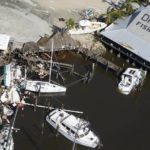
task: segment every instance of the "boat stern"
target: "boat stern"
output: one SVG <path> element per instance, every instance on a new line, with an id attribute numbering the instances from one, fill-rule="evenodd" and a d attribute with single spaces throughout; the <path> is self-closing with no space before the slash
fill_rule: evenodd
<path id="1" fill-rule="evenodd" d="M 96 136 L 92 131 L 88 131 L 90 132 L 85 136 L 81 138 L 80 139 L 80 144 L 81 144 L 88 147 L 93 148 L 99 147 L 101 145 L 102 147 L 102 144 L 98 136 Z"/>
<path id="2" fill-rule="evenodd" d="M 125 86 L 121 83 L 119 83 L 118 88 L 119 92 L 125 95 L 127 95 L 131 92 L 132 88 L 129 86 Z"/>

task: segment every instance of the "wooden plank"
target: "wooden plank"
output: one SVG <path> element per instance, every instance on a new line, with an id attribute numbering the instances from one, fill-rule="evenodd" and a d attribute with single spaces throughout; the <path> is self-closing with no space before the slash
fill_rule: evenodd
<path id="1" fill-rule="evenodd" d="M 77 50 L 80 52 L 78 53 L 82 53 L 81 54 L 86 56 L 87 57 L 88 57 L 93 60 L 97 62 L 98 63 L 102 64 L 102 65 L 106 66 L 107 69 L 110 69 L 116 72 L 119 72 L 123 69 L 121 68 L 115 64 L 106 59 L 101 56 L 92 55 L 94 54 L 92 53 L 87 53 L 88 50 L 82 49 Z"/>

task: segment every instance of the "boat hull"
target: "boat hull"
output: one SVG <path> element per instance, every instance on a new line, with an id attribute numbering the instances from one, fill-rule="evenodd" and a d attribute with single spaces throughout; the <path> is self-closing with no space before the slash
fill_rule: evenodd
<path id="1" fill-rule="evenodd" d="M 70 33 L 68 34 L 88 34 L 93 33 L 97 31 L 99 31 L 103 29 L 107 26 L 105 23 L 99 22 L 94 22 L 92 23 L 96 25 L 90 26 L 89 26 L 82 28 L 82 27 L 70 29 L 68 32 Z"/>
<path id="2" fill-rule="evenodd" d="M 92 148 L 94 148 L 98 147 L 100 141 L 99 140 L 98 138 L 96 142 L 90 141 L 92 142 L 88 141 L 88 142 L 81 138 L 75 138 L 75 134 L 74 136 L 70 136 L 72 135 L 67 132 L 69 131 L 64 130 L 66 129 L 61 128 L 56 124 L 58 123 L 55 123 L 50 119 L 48 115 L 46 117 L 46 121 L 54 128 L 65 137 L 69 140 L 73 142 L 74 143 L 84 146 Z M 91 134 L 93 134 L 92 131 Z"/>
<path id="3" fill-rule="evenodd" d="M 39 81 L 31 81 L 27 80 L 25 83 L 25 90 L 33 92 L 38 92 L 47 94 L 45 93 L 65 93 L 66 91 L 66 87 L 65 87 L 58 85 L 47 82 Z"/>
<path id="4" fill-rule="evenodd" d="M 131 93 L 133 91 L 141 87 L 142 86 L 147 73 L 148 72 L 143 70 L 132 68 L 128 68 L 123 74 L 121 77 L 122 77 L 122 79 L 118 85 L 118 89 L 120 92 L 121 93 L 127 95 Z M 127 80 L 125 81 L 125 76 L 129 76 L 126 78 Z M 128 81 L 129 78 L 132 78 L 131 81 Z M 132 73 L 134 70 L 134 75 L 132 75 Z M 131 72 L 131 74 L 128 73 Z"/>

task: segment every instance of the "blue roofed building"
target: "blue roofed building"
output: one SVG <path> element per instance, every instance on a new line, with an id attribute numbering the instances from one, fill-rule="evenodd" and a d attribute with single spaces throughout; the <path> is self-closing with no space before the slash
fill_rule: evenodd
<path id="1" fill-rule="evenodd" d="M 133 14 L 129 16 L 122 19 L 120 19 L 116 21 L 112 24 L 108 26 L 105 30 L 100 33 L 100 35 L 102 42 L 109 46 L 120 53 L 125 55 L 129 58 L 133 60 L 143 66 L 149 70 L 150 70 L 150 6 L 145 7 L 143 6 L 142 6 Z"/>

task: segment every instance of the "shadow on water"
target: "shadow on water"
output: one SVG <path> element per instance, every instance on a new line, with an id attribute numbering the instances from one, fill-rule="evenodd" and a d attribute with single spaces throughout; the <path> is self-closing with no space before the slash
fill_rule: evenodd
<path id="1" fill-rule="evenodd" d="M 33 148 L 34 146 L 36 150 L 41 150 L 38 146 L 38 144 L 37 144 L 35 139 L 33 139 L 30 133 L 28 132 L 30 131 L 28 131 L 24 128 L 21 129 L 22 131 L 30 142 L 33 146 Z"/>

